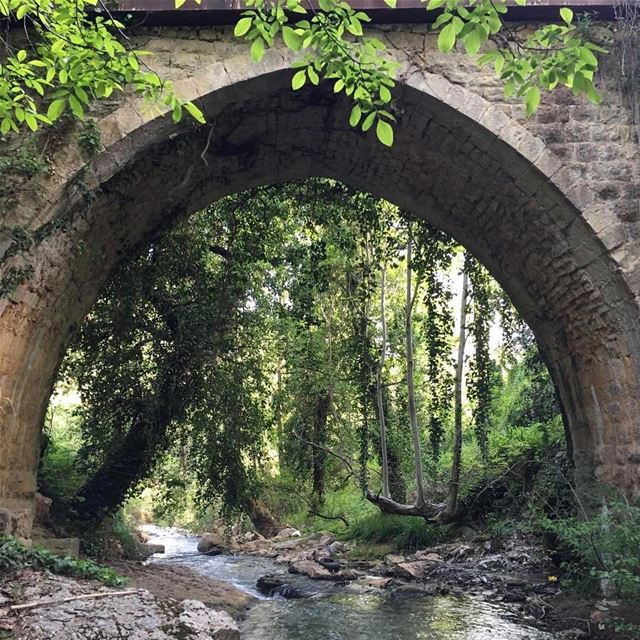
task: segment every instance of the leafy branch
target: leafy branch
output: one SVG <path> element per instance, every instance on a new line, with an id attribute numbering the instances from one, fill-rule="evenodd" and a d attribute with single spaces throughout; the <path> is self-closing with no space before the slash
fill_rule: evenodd
<path id="1" fill-rule="evenodd" d="M 280 38 L 288 49 L 304 54 L 293 65 L 292 89 L 299 90 L 308 83 L 317 85 L 323 80 L 334 80 L 334 93 L 344 92 L 353 102 L 349 120 L 351 125 L 367 132 L 375 123 L 377 138 L 387 146 L 393 145 L 393 115 L 390 108 L 398 65 L 388 58 L 386 46 L 379 39 L 364 35 L 363 24 L 371 21 L 364 11 L 356 11 L 342 0 L 319 0 L 319 11 L 309 3 L 309 11 L 297 0 L 246 0 L 247 9 L 237 23 L 233 33 L 251 43 L 250 51 L 253 61 L 260 62 L 265 52 Z M 561 85 L 571 88 L 575 95 L 583 94 L 595 104 L 602 100 L 592 82 L 599 63 L 594 53 L 606 51 L 595 44 L 584 41 L 573 23 L 573 12 L 567 8 L 560 9 L 561 24 L 544 25 L 523 37 L 505 24 L 506 0 L 425 0 L 427 11 L 440 11 L 432 27 L 438 32 L 438 49 L 445 54 L 461 43 L 469 55 L 479 54 L 481 49 L 490 43 L 496 47 L 477 58 L 480 65 L 491 64 L 504 84 L 505 97 L 523 97 L 528 115 L 534 114 L 539 104 L 542 90 L 550 91 Z M 310 19 L 297 20 L 293 14 L 309 14 Z M 395 7 L 397 0 L 384 0 L 389 7 Z M 528 0 L 516 0 L 523 7 Z"/>
<path id="2" fill-rule="evenodd" d="M 171 109 L 174 121 L 180 120 L 184 108 L 197 122 L 205 122 L 202 113 L 193 103 L 183 101 L 175 94 L 172 84 L 146 68 L 142 58 L 149 53 L 130 47 L 124 34 L 124 25 L 109 14 L 103 16 L 102 1 L 95 0 L 0 0 L 0 17 L 12 22 L 23 21 L 27 35 L 28 47 L 16 49 L 5 42 L 5 58 L 0 67 L 0 133 L 20 132 L 27 128 L 35 132 L 42 124 L 50 125 L 67 112 L 80 121 L 93 100 L 109 98 L 114 92 L 123 92 L 127 86 L 151 105 L 163 105 Z M 36 37 L 32 41 L 29 33 L 34 33 Z"/>

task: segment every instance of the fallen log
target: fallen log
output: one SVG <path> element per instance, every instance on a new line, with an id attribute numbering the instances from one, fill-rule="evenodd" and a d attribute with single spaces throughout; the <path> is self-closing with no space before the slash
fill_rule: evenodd
<path id="1" fill-rule="evenodd" d="M 69 597 L 55 600 L 41 601 L 10 606 L 10 610 L 17 611 L 62 604 L 78 600 L 91 599 L 96 599 L 108 597 L 125 596 L 136 594 L 144 591 L 140 589 L 134 590 L 119 591 L 105 592 L 100 592 Z"/>
<path id="2" fill-rule="evenodd" d="M 438 515 L 443 511 L 445 505 L 441 504 L 426 504 L 422 505 L 410 504 L 402 504 L 381 495 L 376 495 L 367 490 L 365 497 L 368 501 L 374 504 L 384 513 L 391 515 L 412 516 L 421 517 L 428 521 L 436 523 Z"/>

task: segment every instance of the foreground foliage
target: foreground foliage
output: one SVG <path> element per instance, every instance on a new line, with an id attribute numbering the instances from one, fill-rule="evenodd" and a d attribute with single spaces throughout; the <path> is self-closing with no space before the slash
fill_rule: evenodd
<path id="1" fill-rule="evenodd" d="M 0 0 L 0 15 L 11 21 L 24 23 L 26 38 L 5 39 L 7 55 L 0 67 L 0 132 L 35 130 L 43 124 L 50 125 L 66 113 L 81 120 L 92 102 L 129 89 L 145 99 L 149 104 L 169 108 L 175 122 L 181 119 L 185 110 L 200 124 L 206 120 L 197 105 L 181 100 L 170 83 L 151 70 L 143 60 L 148 53 L 133 47 L 124 26 L 101 0 Z M 320 0 L 318 10 L 298 0 L 245 0 L 247 9 L 235 26 L 235 35 L 249 41 L 252 60 L 259 62 L 267 49 L 281 39 L 285 46 L 302 55 L 294 64 L 293 89 L 330 79 L 334 92 L 346 94 L 353 102 L 349 123 L 365 132 L 374 127 L 379 141 L 392 146 L 395 116 L 392 102 L 398 64 L 389 59 L 384 41 L 365 34 L 362 27 L 371 20 L 365 12 L 356 10 L 342 0 Z M 597 103 L 601 100 L 592 82 L 599 63 L 594 53 L 605 50 L 583 39 L 573 20 L 573 12 L 567 8 L 560 9 L 561 23 L 542 26 L 525 36 L 505 26 L 506 0 L 429 0 L 425 10 L 439 12 L 432 27 L 438 32 L 438 48 L 446 53 L 460 43 L 469 55 L 475 55 L 488 44 L 492 45 L 477 62 L 492 65 L 505 85 L 505 95 L 523 97 L 529 115 L 538 108 L 541 92 L 563 85 Z M 395 6 L 395 0 L 385 0 L 389 6 Z M 176 0 L 176 8 L 185 1 Z"/>
<path id="2" fill-rule="evenodd" d="M 579 561 L 567 567 L 570 573 L 582 584 L 594 590 L 599 590 L 618 598 L 636 603 L 640 596 L 640 508 L 618 500 L 604 506 L 596 517 L 550 518 L 543 519 L 541 523 L 545 529 L 556 534 L 562 543 L 568 547 Z"/>
<path id="3" fill-rule="evenodd" d="M 102 566 L 89 559 L 79 559 L 54 555 L 42 548 L 27 548 L 11 536 L 0 536 L 0 570 L 13 571 L 27 568 L 39 570 L 47 570 L 53 573 L 81 578 L 97 580 L 108 586 L 117 587 L 126 583 L 126 579 L 109 567 Z"/>

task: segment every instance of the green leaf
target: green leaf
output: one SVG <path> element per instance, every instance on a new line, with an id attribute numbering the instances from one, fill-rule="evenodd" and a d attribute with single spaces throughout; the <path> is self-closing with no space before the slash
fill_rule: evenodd
<path id="1" fill-rule="evenodd" d="M 288 26 L 284 26 L 282 30 L 282 36 L 285 43 L 291 50 L 295 51 L 299 51 L 302 47 L 302 37 L 296 33 L 294 29 Z"/>
<path id="2" fill-rule="evenodd" d="M 468 54 L 473 55 L 479 52 L 481 42 L 479 33 L 475 30 L 469 32 L 467 36 L 463 40 L 465 48 Z"/>
<path id="3" fill-rule="evenodd" d="M 349 121 L 350 126 L 355 127 L 360 122 L 362 114 L 361 108 L 357 103 L 352 108 L 350 116 Z"/>
<path id="4" fill-rule="evenodd" d="M 382 85 L 379 90 L 379 95 L 380 99 L 383 103 L 387 103 L 391 101 L 392 97 L 392 95 L 390 91 L 386 86 Z"/>
<path id="5" fill-rule="evenodd" d="M 540 102 L 540 89 L 536 86 L 532 86 L 527 92 L 525 96 L 525 100 L 526 110 L 527 115 L 532 115 L 536 111 L 538 106 Z"/>
<path id="6" fill-rule="evenodd" d="M 265 49 L 265 45 L 264 40 L 259 35 L 253 42 L 250 49 L 250 55 L 253 61 L 257 63 L 261 60 L 264 55 Z"/>
<path id="7" fill-rule="evenodd" d="M 25 115 L 25 121 L 27 125 L 33 132 L 37 131 L 38 127 L 37 121 L 33 114 L 26 112 Z"/>
<path id="8" fill-rule="evenodd" d="M 201 124 L 205 124 L 206 120 L 201 110 L 192 102 L 187 102 L 183 105 L 186 110 L 197 122 Z"/>
<path id="9" fill-rule="evenodd" d="M 312 65 L 307 66 L 307 75 L 309 79 L 314 85 L 318 85 L 319 83 L 319 77 L 316 71 Z"/>
<path id="10" fill-rule="evenodd" d="M 393 146 L 393 139 L 394 135 L 392 126 L 387 122 L 383 120 L 379 119 L 377 123 L 376 130 L 376 134 L 379 141 L 383 144 L 389 147 Z"/>
<path id="11" fill-rule="evenodd" d="M 429 0 L 429 1 L 426 8 L 428 11 L 436 9 L 441 7 L 445 4 L 446 0 Z"/>
<path id="12" fill-rule="evenodd" d="M 525 6 L 527 4 L 527 0 L 515 0 L 516 4 L 520 6 Z"/>
<path id="13" fill-rule="evenodd" d="M 62 98 L 52 101 L 48 108 L 47 112 L 47 116 L 50 120 L 54 121 L 58 119 L 64 111 L 66 104 L 66 100 L 63 98 Z"/>
<path id="14" fill-rule="evenodd" d="M 292 86 L 293 90 L 297 90 L 304 86 L 306 82 L 306 72 L 304 68 L 295 73 L 292 78 Z"/>
<path id="15" fill-rule="evenodd" d="M 438 48 L 442 53 L 446 53 L 450 51 L 454 47 L 456 40 L 456 28 L 454 24 L 450 23 L 445 26 L 440 33 L 438 37 Z"/>
<path id="16" fill-rule="evenodd" d="M 396 8 L 397 4 L 397 0 L 384 0 L 385 4 L 391 8 Z"/>
<path id="17" fill-rule="evenodd" d="M 375 110 L 374 112 L 372 112 L 366 117 L 361 126 L 363 132 L 365 132 L 369 130 L 373 124 L 376 116 Z"/>
<path id="18" fill-rule="evenodd" d="M 505 83 L 504 90 L 504 94 L 507 99 L 513 96 L 513 95 L 515 91 L 515 81 L 511 78 Z"/>
<path id="19" fill-rule="evenodd" d="M 84 115 L 84 111 L 82 106 L 78 99 L 72 93 L 68 97 L 68 102 L 72 112 L 78 119 L 82 119 Z"/>
<path id="20" fill-rule="evenodd" d="M 560 15 L 563 20 L 567 25 L 571 24 L 571 23 L 573 19 L 573 12 L 570 8 L 566 7 L 564 7 L 560 9 Z"/>
<path id="21" fill-rule="evenodd" d="M 242 17 L 236 24 L 234 30 L 234 35 L 237 37 L 242 37 L 248 32 L 252 25 L 253 19 L 252 17 Z"/>
<path id="22" fill-rule="evenodd" d="M 597 105 L 602 102 L 602 97 L 595 88 L 592 82 L 588 81 L 586 84 L 585 93 L 587 97 L 592 103 Z"/>

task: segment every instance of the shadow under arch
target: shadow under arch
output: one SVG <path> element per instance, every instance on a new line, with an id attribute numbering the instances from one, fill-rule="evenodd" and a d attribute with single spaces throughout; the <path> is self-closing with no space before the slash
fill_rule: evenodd
<path id="1" fill-rule="evenodd" d="M 640 493 L 640 314 L 625 279 L 579 208 L 579 193 L 572 191 L 573 179 L 543 143 L 482 98 L 437 76 L 410 77 L 394 103 L 398 121 L 393 148 L 381 147 L 374 135 L 353 131 L 347 123 L 350 104 L 324 87 L 309 87 L 293 94 L 283 60 L 267 61 L 276 70 L 253 69 L 253 77 L 225 83 L 207 72 L 192 82 L 209 122 L 204 127 L 172 123 L 167 115 L 148 120 L 128 103 L 101 121 L 105 148 L 74 181 L 69 182 L 60 201 L 39 215 L 40 224 L 56 216 L 72 220 L 69 229 L 46 238 L 34 252 L 35 272 L 31 282 L 17 290 L 11 305 L 0 306 L 0 398 L 9 395 L 2 426 L 9 445 L 0 452 L 0 506 L 27 508 L 35 487 L 38 436 L 58 366 L 70 333 L 88 312 L 112 270 L 133 247 L 191 213 L 228 194 L 258 186 L 311 177 L 329 177 L 384 198 L 443 229 L 471 251 L 499 281 L 534 332 L 557 387 L 571 437 L 578 482 L 585 492 L 596 478 L 634 496 Z M 213 77 L 215 86 L 209 90 L 204 76 Z M 3 343 L 8 334 L 21 337 Z"/>

